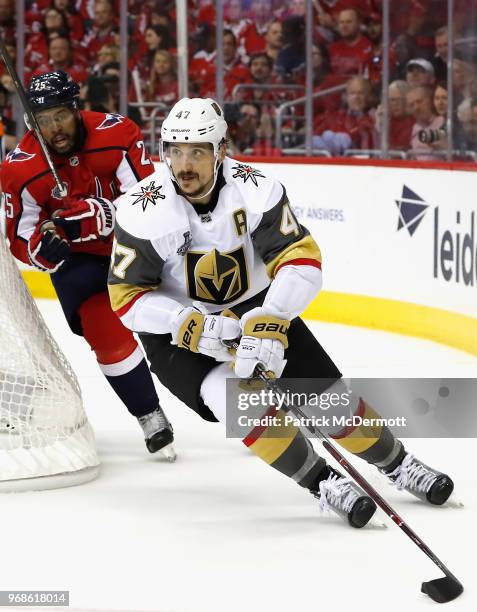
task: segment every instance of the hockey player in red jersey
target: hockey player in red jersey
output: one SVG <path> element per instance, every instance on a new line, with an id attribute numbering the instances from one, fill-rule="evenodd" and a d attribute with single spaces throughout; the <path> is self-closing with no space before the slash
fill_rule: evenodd
<path id="1" fill-rule="evenodd" d="M 130 330 L 123 326 L 111 310 L 107 290 L 107 278 L 112 245 L 115 216 L 115 198 L 155 170 L 148 155 L 139 129 L 130 119 L 119 115 L 84 111 L 78 109 L 79 86 L 66 72 L 60 70 L 33 77 L 27 92 L 27 97 L 67 194 L 62 198 L 34 131 L 30 129 L 2 165 L 1 176 L 10 249 L 16 258 L 49 274 L 72 332 L 83 336 L 95 353 L 101 371 L 131 414 L 137 418 L 143 430 L 149 452 L 155 452 L 172 443 L 173 431 L 160 405 L 150 373 L 142 352 Z"/>

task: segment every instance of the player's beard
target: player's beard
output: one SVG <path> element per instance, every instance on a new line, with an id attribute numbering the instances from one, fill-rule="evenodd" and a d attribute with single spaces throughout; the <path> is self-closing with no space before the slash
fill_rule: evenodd
<path id="1" fill-rule="evenodd" d="M 76 128 L 74 136 L 70 138 L 71 146 L 66 149 L 62 151 L 58 151 L 51 143 L 48 147 L 57 155 L 61 157 L 68 157 L 74 153 L 80 151 L 83 147 L 86 137 L 86 131 L 83 123 L 81 119 L 77 118 L 76 124 Z"/>
<path id="2" fill-rule="evenodd" d="M 201 194 L 206 194 L 209 188 L 209 184 L 212 179 L 210 180 L 204 185 L 199 186 L 196 190 L 192 191 L 187 191 L 181 186 L 181 182 L 183 179 L 184 173 L 180 173 L 177 181 L 180 189 L 185 198 L 189 198 L 187 197 L 194 198 L 200 198 Z M 195 180 L 199 181 L 199 177 L 195 172 L 193 176 Z"/>

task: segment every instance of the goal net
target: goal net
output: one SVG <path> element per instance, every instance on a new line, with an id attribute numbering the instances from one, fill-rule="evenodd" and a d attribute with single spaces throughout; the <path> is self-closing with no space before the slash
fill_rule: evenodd
<path id="1" fill-rule="evenodd" d="M 94 435 L 84 410 L 78 381 L 69 363 L 50 333 L 22 278 L 0 230 L 0 491 L 34 490 L 75 485 L 92 479 L 97 475 L 99 462 L 95 446 Z"/>

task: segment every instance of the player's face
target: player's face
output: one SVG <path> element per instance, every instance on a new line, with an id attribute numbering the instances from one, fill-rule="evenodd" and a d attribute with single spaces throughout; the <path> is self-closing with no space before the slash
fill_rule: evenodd
<path id="1" fill-rule="evenodd" d="M 214 152 L 212 146 L 206 143 L 202 144 L 195 144 L 171 144 L 167 153 L 170 157 L 172 170 L 179 186 L 185 196 L 196 197 L 203 193 L 206 193 L 212 185 L 214 174 Z"/>
<path id="2" fill-rule="evenodd" d="M 61 106 L 44 110 L 35 114 L 42 134 L 48 146 L 60 155 L 68 154 L 73 147 L 75 142 L 76 130 L 76 116 L 74 111 L 67 107 Z"/>

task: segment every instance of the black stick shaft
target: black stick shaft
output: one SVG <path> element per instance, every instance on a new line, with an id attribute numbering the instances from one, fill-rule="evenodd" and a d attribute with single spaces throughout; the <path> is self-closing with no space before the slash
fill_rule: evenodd
<path id="1" fill-rule="evenodd" d="M 52 159 L 45 140 L 42 134 L 36 118 L 30 107 L 23 85 L 20 80 L 18 74 L 10 56 L 6 48 L 3 36 L 0 34 L 0 52 L 7 68 L 12 78 L 15 87 L 25 112 L 39 142 L 46 161 L 52 173 L 61 197 L 65 197 L 67 193 Z"/>
<path id="2" fill-rule="evenodd" d="M 447 577 L 457 582 L 457 579 L 424 542 L 397 513 L 381 496 L 363 476 L 352 466 L 340 452 L 327 438 L 320 430 L 312 425 L 307 425 L 307 429 L 319 440 L 324 447 L 357 483 L 394 522 L 441 570 Z M 265 371 L 259 366 L 257 366 L 259 376 L 273 392 L 283 395 L 276 382 L 269 378 Z M 299 417 L 307 420 L 306 415 L 296 406 L 289 406 L 283 405 L 283 409 L 289 411 Z"/>

